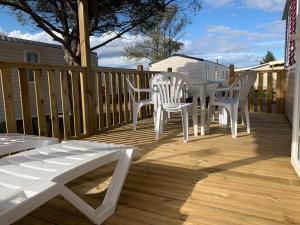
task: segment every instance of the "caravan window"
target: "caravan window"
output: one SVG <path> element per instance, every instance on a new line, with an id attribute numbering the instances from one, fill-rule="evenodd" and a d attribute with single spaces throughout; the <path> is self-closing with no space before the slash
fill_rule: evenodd
<path id="1" fill-rule="evenodd" d="M 25 59 L 27 63 L 39 63 L 39 54 L 36 52 L 26 52 Z M 28 80 L 31 82 L 35 81 L 34 80 L 34 71 L 32 69 L 28 69 Z"/>

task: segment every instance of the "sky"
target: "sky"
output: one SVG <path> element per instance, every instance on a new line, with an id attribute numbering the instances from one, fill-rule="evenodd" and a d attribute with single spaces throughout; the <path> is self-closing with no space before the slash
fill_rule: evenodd
<path id="1" fill-rule="evenodd" d="M 268 50 L 272 51 L 277 59 L 284 59 L 285 22 L 282 20 L 282 16 L 285 0 L 202 0 L 202 8 L 198 14 L 191 17 L 191 24 L 187 25 L 182 34 L 180 41 L 184 43 L 184 47 L 178 53 L 214 61 L 218 60 L 218 62 L 226 65 L 233 64 L 237 67 L 249 67 L 259 64 L 261 60 Z M 141 40 L 141 37 L 127 34 L 121 38 L 100 49 L 96 50 L 99 66 L 135 68 L 137 64 L 143 64 L 147 68 L 148 60 L 127 60 L 122 54 L 124 46 L 137 41 Z M 9 36 L 51 43 L 56 43 L 45 32 L 35 29 L 34 25 L 30 26 L 23 26 L 19 24 L 13 16 L 9 15 L 8 11 L 4 8 L 0 8 L 0 31 L 5 33 Z M 107 34 L 101 37 L 91 37 L 91 46 L 92 46 L 110 37 L 111 34 Z"/>

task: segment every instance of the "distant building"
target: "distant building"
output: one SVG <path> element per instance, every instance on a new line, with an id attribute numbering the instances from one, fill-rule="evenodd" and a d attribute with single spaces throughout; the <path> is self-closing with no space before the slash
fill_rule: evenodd
<path id="1" fill-rule="evenodd" d="M 62 65 L 66 65 L 64 58 L 64 52 L 61 46 L 59 45 L 45 43 L 17 38 L 8 37 L 4 35 L 0 34 L 0 61 L 26 62 L 31 63 L 51 64 Z M 15 106 L 16 114 L 16 120 L 22 120 L 20 97 L 19 85 L 18 76 L 17 70 L 12 70 L 12 79 L 13 97 Z M 34 87 L 34 80 L 33 71 L 28 70 L 28 78 L 30 97 L 32 116 L 36 118 L 35 90 Z M 46 115 L 50 115 L 50 110 L 48 88 L 47 76 L 42 76 L 42 82 L 44 93 L 43 93 L 45 101 L 45 109 Z M 57 93 L 57 104 L 58 112 L 61 113 L 62 109 L 61 105 L 60 88 L 60 81 L 57 73 L 55 76 L 55 81 Z M 1 86 L 1 80 L 0 82 L 0 122 L 5 120 L 3 102 Z M 96 67 L 98 65 L 97 60 L 97 55 L 94 53 L 91 60 L 92 61 L 92 65 Z"/>
<path id="2" fill-rule="evenodd" d="M 168 57 L 162 60 L 155 62 L 150 65 L 150 71 L 167 71 L 168 68 L 172 68 L 172 72 L 179 72 L 188 76 L 190 80 L 210 80 L 227 79 L 229 74 L 229 67 L 225 66 L 221 64 L 203 59 L 190 56 L 178 54 L 173 55 Z"/>
<path id="3" fill-rule="evenodd" d="M 258 73 L 263 73 L 263 90 L 267 90 L 268 80 L 268 72 L 275 71 L 280 71 L 284 69 L 284 60 L 278 60 L 267 63 L 258 65 L 251 67 L 241 68 L 235 69 L 235 73 L 236 72 L 254 71 Z M 277 75 L 275 74 L 271 75 L 273 76 L 274 86 L 276 79 L 277 81 Z M 258 78 L 253 86 L 257 89 L 258 87 Z M 274 89 L 277 87 L 273 86 Z"/>

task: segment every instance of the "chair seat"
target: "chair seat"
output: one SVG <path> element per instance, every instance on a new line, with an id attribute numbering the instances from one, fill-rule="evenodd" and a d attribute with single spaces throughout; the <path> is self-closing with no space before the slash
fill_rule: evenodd
<path id="1" fill-rule="evenodd" d="M 234 105 L 237 101 L 236 99 L 221 97 L 217 98 L 216 98 L 214 103 L 212 104 L 217 105 Z"/>
<path id="2" fill-rule="evenodd" d="M 154 104 L 152 100 L 153 99 L 146 99 L 144 100 L 136 101 L 137 104 L 148 105 Z"/>
<path id="3" fill-rule="evenodd" d="M 179 111 L 182 109 L 180 108 L 184 108 L 187 107 L 192 106 L 193 103 L 165 103 L 164 105 L 163 103 L 163 108 L 168 111 Z"/>

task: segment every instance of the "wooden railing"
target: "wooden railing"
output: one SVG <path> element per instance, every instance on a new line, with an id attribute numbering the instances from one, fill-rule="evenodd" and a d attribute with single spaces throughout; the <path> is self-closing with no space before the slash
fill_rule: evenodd
<path id="1" fill-rule="evenodd" d="M 249 95 L 249 108 L 251 112 L 261 112 L 274 113 L 283 114 L 285 110 L 285 104 L 286 82 L 286 75 L 285 70 L 269 70 L 265 71 L 257 71 L 257 80 Z M 244 72 L 238 72 L 234 74 L 235 77 L 239 75 L 239 74 Z"/>
<path id="2" fill-rule="evenodd" d="M 144 71 L 141 65 L 137 70 L 131 69 L 105 68 L 94 68 L 88 77 L 86 68 L 82 67 L 75 67 L 60 65 L 32 64 L 15 62 L 0 62 L 1 93 L 3 101 L 0 100 L 0 118 L 2 113 L 2 131 L 7 132 L 23 132 L 27 134 L 37 134 L 45 136 L 51 136 L 64 139 L 79 138 L 106 130 L 131 122 L 132 117 L 131 102 L 127 90 L 126 78 L 128 78 L 138 87 L 143 88 L 147 88 L 150 80 L 154 73 L 149 71 Z M 151 115 L 152 111 L 152 107 L 147 107 L 142 110 L 139 116 L 143 118 Z M 28 81 L 28 70 L 34 74 L 34 81 Z M 144 94 L 136 96 L 137 100 L 148 97 Z"/>

